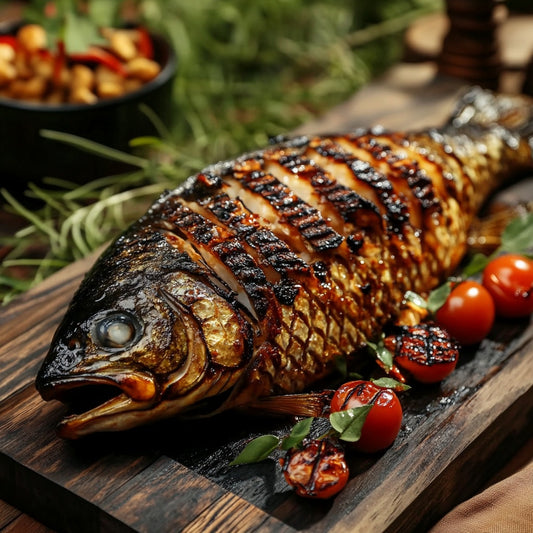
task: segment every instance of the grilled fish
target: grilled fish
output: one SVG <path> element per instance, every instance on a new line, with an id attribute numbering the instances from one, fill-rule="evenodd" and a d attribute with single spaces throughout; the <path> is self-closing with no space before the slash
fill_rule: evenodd
<path id="1" fill-rule="evenodd" d="M 392 133 L 376 128 L 343 135 L 300 137 L 278 141 L 265 149 L 205 168 L 174 191 L 164 193 L 144 215 L 109 246 L 83 281 L 57 331 L 35 383 L 43 399 L 68 401 L 75 396 L 88 399 L 87 411 L 67 416 L 58 426 L 59 435 L 74 439 L 93 432 L 123 430 L 173 415 L 200 416 L 254 404 L 258 399 L 299 393 L 332 371 L 337 358 L 357 351 L 399 315 L 406 290 L 424 294 L 437 285 L 457 267 L 465 252 L 469 226 L 488 195 L 513 173 L 532 168 L 533 108 L 530 101 L 473 88 L 464 94 L 449 122 L 439 129 L 412 133 Z"/>

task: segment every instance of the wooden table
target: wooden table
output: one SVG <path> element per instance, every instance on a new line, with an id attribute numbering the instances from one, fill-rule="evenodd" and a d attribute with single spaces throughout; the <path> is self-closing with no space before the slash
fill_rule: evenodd
<path id="1" fill-rule="evenodd" d="M 533 413 L 533 327 L 531 323 L 508 324 L 476 354 L 470 353 L 455 378 L 444 386 L 414 397 L 408 407 L 407 422 L 397 443 L 383 455 L 357 462 L 355 474 L 347 489 L 332 503 L 304 502 L 285 492 L 272 464 L 255 468 L 244 467 L 229 473 L 223 468 L 216 469 L 200 451 L 197 463 L 189 441 L 187 453 L 179 452 L 185 438 L 202 447 L 201 437 L 180 434 L 175 427 L 164 425 L 122 436 L 98 437 L 82 444 L 58 441 L 52 429 L 63 409 L 58 404 L 42 402 L 33 389 L 33 378 L 57 323 L 77 283 L 91 263 L 90 258 L 66 268 L 0 312 L 0 359 L 4 378 L 0 384 L 0 492 L 0 529 L 2 533 L 24 531 L 50 531 L 44 522 L 56 530 L 167 531 L 243 531 L 348 530 L 355 522 L 366 531 L 395 531 L 424 530 L 451 507 L 533 459 L 532 425 Z M 343 105 L 299 131 L 341 131 L 379 123 L 391 128 L 411 129 L 443 122 L 462 84 L 456 80 L 435 77 L 434 65 L 430 64 L 400 64 Z M 216 458 L 222 466 L 246 438 L 241 434 L 237 443 L 220 440 Z M 231 430 L 239 431 L 234 421 L 223 419 Z"/>

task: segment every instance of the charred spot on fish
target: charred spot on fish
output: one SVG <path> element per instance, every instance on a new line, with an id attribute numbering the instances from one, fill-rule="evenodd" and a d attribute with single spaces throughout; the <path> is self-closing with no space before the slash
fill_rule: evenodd
<path id="1" fill-rule="evenodd" d="M 364 240 L 362 236 L 358 235 L 349 235 L 346 240 L 348 246 L 351 252 L 355 254 L 359 252 L 364 243 Z"/>
<path id="2" fill-rule="evenodd" d="M 100 313 L 93 318 L 92 333 L 93 340 L 101 347 L 108 351 L 120 351 L 135 344 L 140 338 L 143 332 L 143 328 L 138 319 L 131 314 L 124 311 L 119 311 L 113 310 Z"/>
<path id="3" fill-rule="evenodd" d="M 292 305 L 294 302 L 300 290 L 300 286 L 292 280 L 286 278 L 282 278 L 281 280 L 274 285 L 273 289 L 277 299 L 282 305 Z"/>
<path id="4" fill-rule="evenodd" d="M 390 146 L 381 142 L 375 137 L 358 137 L 357 142 L 358 146 L 368 152 L 375 160 L 379 161 L 386 160 L 389 164 L 393 164 L 399 160 L 398 155 L 393 153 Z"/>
<path id="5" fill-rule="evenodd" d="M 230 198 L 227 194 L 224 193 L 213 197 L 206 198 L 205 201 L 200 201 L 199 203 L 211 211 L 221 222 L 226 223 L 232 220 L 239 209 L 236 201 Z"/>
<path id="6" fill-rule="evenodd" d="M 381 216 L 377 207 L 373 202 L 364 198 L 348 187 L 339 183 L 310 160 L 304 158 L 297 154 L 291 154 L 280 157 L 278 162 L 288 170 L 302 178 L 307 179 L 315 191 L 335 209 L 345 221 L 353 221 L 362 227 L 371 225 L 377 228 L 381 225 Z"/>
<path id="7" fill-rule="evenodd" d="M 248 236 L 246 240 L 249 244 L 260 251 L 266 262 L 274 268 L 278 272 L 282 274 L 287 274 L 292 272 L 299 273 L 305 273 L 309 271 L 309 267 L 306 262 L 292 251 L 287 244 L 270 231 L 265 229 L 261 229 L 256 232 Z"/>
<path id="8" fill-rule="evenodd" d="M 366 295 L 370 294 L 372 289 L 372 285 L 369 283 L 365 283 L 367 284 L 362 285 L 359 287 L 362 293 L 362 294 Z"/>
<path id="9" fill-rule="evenodd" d="M 346 152 L 341 149 L 341 147 L 333 143 L 327 139 L 323 139 L 320 143 L 313 147 L 316 152 L 323 157 L 331 159 L 338 162 L 344 162 L 348 156 Z"/>
<path id="10" fill-rule="evenodd" d="M 181 194 L 186 200 L 197 200 L 212 196 L 214 191 L 220 189 L 223 182 L 221 176 L 208 171 L 205 171 L 196 175 L 195 179 L 188 182 L 186 187 L 184 187 Z"/>
<path id="11" fill-rule="evenodd" d="M 314 274 L 318 280 L 322 283 L 327 283 L 328 279 L 329 270 L 325 262 L 321 261 L 318 261 L 312 264 Z"/>

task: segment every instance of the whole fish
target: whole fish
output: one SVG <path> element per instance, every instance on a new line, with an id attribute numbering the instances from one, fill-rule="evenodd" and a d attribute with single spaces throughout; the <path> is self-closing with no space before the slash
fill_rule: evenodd
<path id="1" fill-rule="evenodd" d="M 122 430 L 174 415 L 203 416 L 231 408 L 261 405 L 261 398 L 274 397 L 280 411 L 297 407 L 292 394 L 303 390 L 332 371 L 338 357 L 346 356 L 378 338 L 384 327 L 400 315 L 406 290 L 426 294 L 457 268 L 466 250 L 469 226 L 490 193 L 512 174 L 532 167 L 533 108 L 530 101 L 473 88 L 464 94 L 449 122 L 442 128 L 412 133 L 390 133 L 377 128 L 344 135 L 297 137 L 209 167 L 158 199 L 146 214 L 111 244 L 82 282 L 58 330 L 35 382 L 44 400 L 82 400 L 85 412 L 68 415 L 58 426 L 59 435 L 73 439 L 92 432 Z"/>

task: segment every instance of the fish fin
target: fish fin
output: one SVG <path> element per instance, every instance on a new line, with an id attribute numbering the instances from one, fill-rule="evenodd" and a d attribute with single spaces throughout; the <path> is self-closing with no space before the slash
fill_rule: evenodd
<path id="1" fill-rule="evenodd" d="M 321 417 L 326 415 L 334 392 L 333 390 L 323 390 L 325 391 L 307 393 L 272 396 L 259 398 L 242 407 L 247 410 L 260 410 L 262 414 L 281 415 L 287 415 L 303 417 Z"/>
<path id="2" fill-rule="evenodd" d="M 501 236 L 506 226 L 515 218 L 533 212 L 533 201 L 522 203 L 515 205 L 505 205 L 497 208 L 486 216 L 475 220 L 470 229 L 467 242 L 471 253 L 482 253 L 485 255 L 489 255 L 501 245 Z"/>

